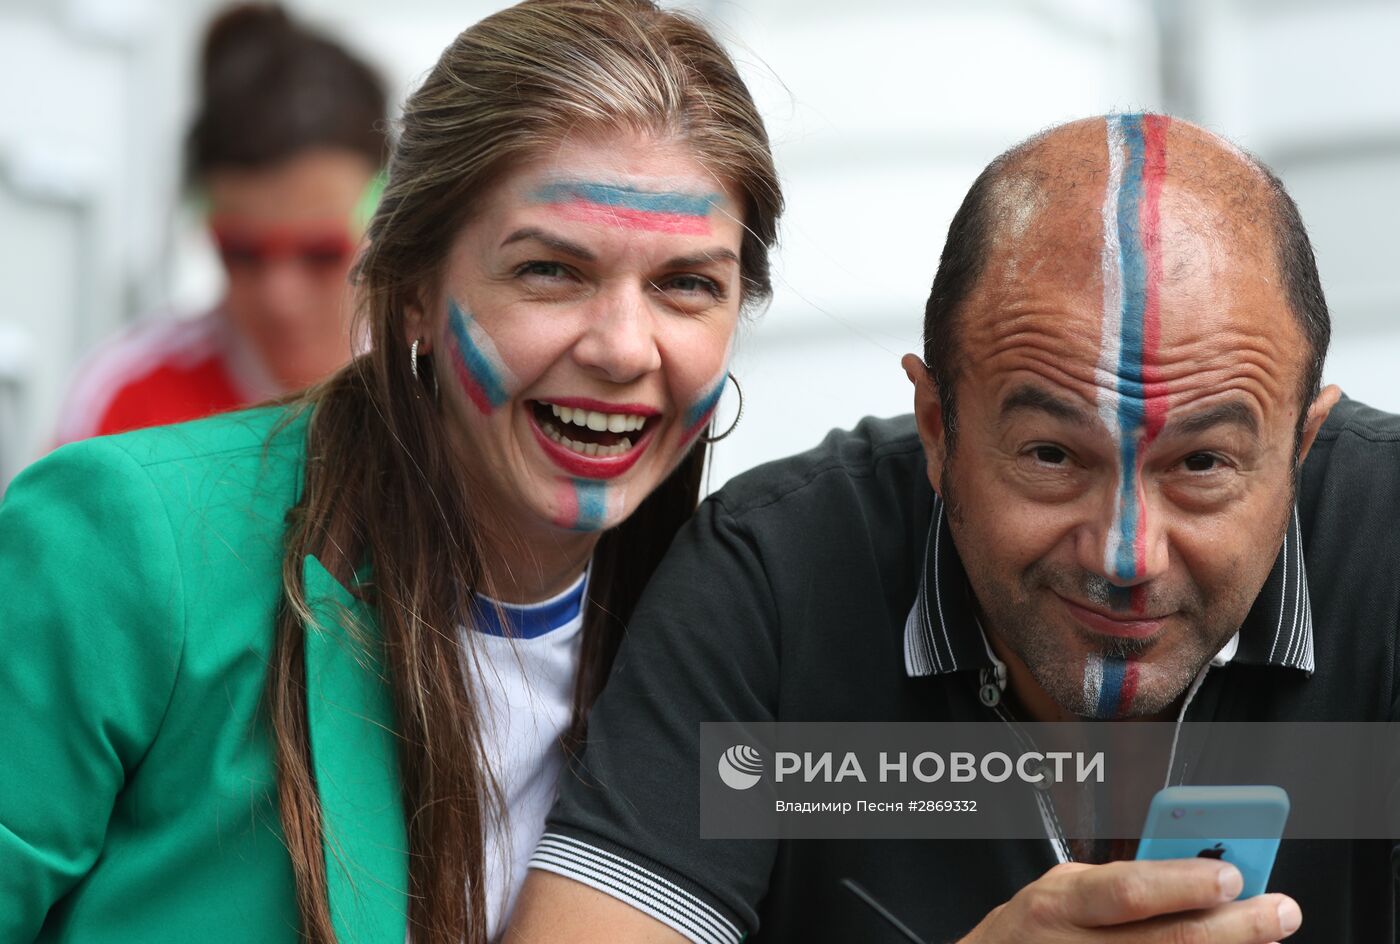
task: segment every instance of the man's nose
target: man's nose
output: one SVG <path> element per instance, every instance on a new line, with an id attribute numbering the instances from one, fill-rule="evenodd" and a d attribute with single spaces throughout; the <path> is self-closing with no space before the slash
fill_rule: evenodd
<path id="1" fill-rule="evenodd" d="M 656 339 L 656 319 L 642 287 L 620 287 L 613 291 L 599 293 L 590 300 L 585 314 L 586 324 L 574 348 L 574 357 L 579 364 L 615 383 L 626 383 L 659 368 L 662 362 Z"/>
<path id="2" fill-rule="evenodd" d="M 1164 574 L 1169 566 L 1166 520 L 1154 491 L 1146 486 L 1139 474 L 1126 481 L 1116 482 L 1111 494 L 1101 505 L 1098 526 L 1093 529 L 1093 540 L 1082 543 L 1081 566 L 1120 586 L 1132 586 L 1148 582 Z"/>

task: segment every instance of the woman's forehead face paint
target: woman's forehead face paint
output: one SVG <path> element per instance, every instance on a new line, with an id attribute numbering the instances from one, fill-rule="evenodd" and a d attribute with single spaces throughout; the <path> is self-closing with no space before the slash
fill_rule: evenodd
<path id="1" fill-rule="evenodd" d="M 488 415 L 507 402 L 518 387 L 518 381 L 500 355 L 494 343 L 481 324 L 459 306 L 455 300 L 448 299 L 449 324 L 457 355 L 454 361 L 455 370 L 469 398 L 483 414 Z"/>
<path id="2" fill-rule="evenodd" d="M 579 180 L 559 180 L 550 182 L 533 192 L 533 202 L 556 208 L 564 218 L 626 229 L 686 235 L 709 235 L 711 231 L 709 216 L 712 208 L 723 200 L 719 194 L 639 189 L 627 186 Z"/>
<path id="3" fill-rule="evenodd" d="M 1131 708 L 1138 684 L 1139 667 L 1137 661 L 1090 655 L 1086 661 L 1083 683 L 1085 707 L 1090 716 L 1103 719 L 1121 718 L 1127 715 Z"/>
<path id="4" fill-rule="evenodd" d="M 1162 116 L 1118 115 L 1107 118 L 1108 178 L 1102 212 L 1103 240 L 1102 254 L 1103 300 L 1098 393 L 1098 412 L 1117 445 L 1117 482 L 1113 519 L 1107 533 L 1104 552 L 1105 571 L 1121 581 L 1133 581 L 1145 572 L 1147 513 L 1141 481 L 1142 454 L 1164 426 L 1167 409 L 1166 388 L 1159 375 L 1161 255 L 1159 235 L 1160 199 L 1165 174 L 1168 119 Z M 1141 595 L 1124 590 L 1111 595 L 1113 605 L 1131 609 Z"/>
<path id="5" fill-rule="evenodd" d="M 620 523 L 626 512 L 625 490 L 619 486 L 599 480 L 575 478 L 560 486 L 556 502 L 558 511 L 555 522 L 558 526 L 577 531 L 595 531 L 604 529 Z"/>

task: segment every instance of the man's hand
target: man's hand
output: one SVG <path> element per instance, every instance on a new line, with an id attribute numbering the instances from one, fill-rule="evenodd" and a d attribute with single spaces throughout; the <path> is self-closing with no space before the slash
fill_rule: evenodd
<path id="1" fill-rule="evenodd" d="M 1242 889 L 1242 878 L 1235 866 L 1203 858 L 1166 861 L 1127 861 L 1096 865 L 1069 863 L 1058 865 L 988 915 L 960 944 L 997 944 L 1013 941 L 1023 944 L 1085 944 L 1100 942 L 1119 944 L 1269 944 L 1291 935 L 1301 925 L 1301 911 L 1294 900 L 1279 894 L 1262 895 L 1243 901 L 1233 901 Z"/>

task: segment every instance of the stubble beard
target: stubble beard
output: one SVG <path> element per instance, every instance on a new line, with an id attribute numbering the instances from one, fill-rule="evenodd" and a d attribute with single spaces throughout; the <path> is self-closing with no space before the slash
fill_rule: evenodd
<path id="1" fill-rule="evenodd" d="M 1000 639 L 1026 667 L 1038 685 L 1061 709 L 1084 718 L 1102 718 L 1097 698 L 1084 688 L 1087 654 L 1113 660 L 1137 660 L 1139 677 L 1132 703 L 1115 718 L 1138 718 L 1160 714 L 1180 698 L 1206 664 L 1239 628 L 1258 589 L 1245 600 L 1237 590 L 1226 599 L 1208 600 L 1195 585 L 1171 597 L 1170 606 L 1176 613 L 1175 646 L 1152 661 L 1137 658 L 1170 641 L 1165 637 L 1156 640 L 1114 637 L 1071 628 L 1074 641 L 1065 640 L 1063 626 L 1039 610 L 1043 606 L 1058 606 L 1051 593 L 1073 600 L 1107 604 L 1111 584 L 1099 575 L 1036 562 L 1012 579 L 1001 579 L 996 568 L 983 562 L 975 541 L 955 542 L 969 578 L 971 598 L 985 632 Z M 956 495 L 950 462 L 945 461 L 940 491 L 952 533 L 967 533 L 967 522 Z"/>

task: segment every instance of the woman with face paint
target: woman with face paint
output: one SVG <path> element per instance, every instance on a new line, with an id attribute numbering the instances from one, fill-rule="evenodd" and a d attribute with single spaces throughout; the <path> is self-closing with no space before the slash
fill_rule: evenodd
<path id="1" fill-rule="evenodd" d="M 56 445 L 84 438 L 188 420 L 252 405 L 269 397 L 301 390 L 343 366 L 351 357 L 349 270 L 380 184 L 387 153 L 385 89 L 375 72 L 346 48 L 292 18 L 278 4 L 242 3 L 225 8 L 210 24 L 203 42 L 196 114 L 186 139 L 186 180 L 205 209 L 208 230 L 223 266 L 226 287 L 214 308 L 197 317 L 146 321 L 98 349 L 78 369 L 56 429 Z"/>
<path id="2" fill-rule="evenodd" d="M 407 103 L 384 194 L 354 275 L 371 350 L 308 394 L 267 408 L 66 446 L 18 477 L 0 509 L 0 677 L 0 752 L 15 761 L 0 768 L 0 940 L 486 942 L 499 933 L 548 808 L 567 745 L 578 740 L 642 585 L 697 500 L 710 429 L 740 313 L 769 295 L 768 256 L 782 202 L 763 124 L 731 61 L 701 25 L 642 0 L 527 0 L 464 31 Z"/>

